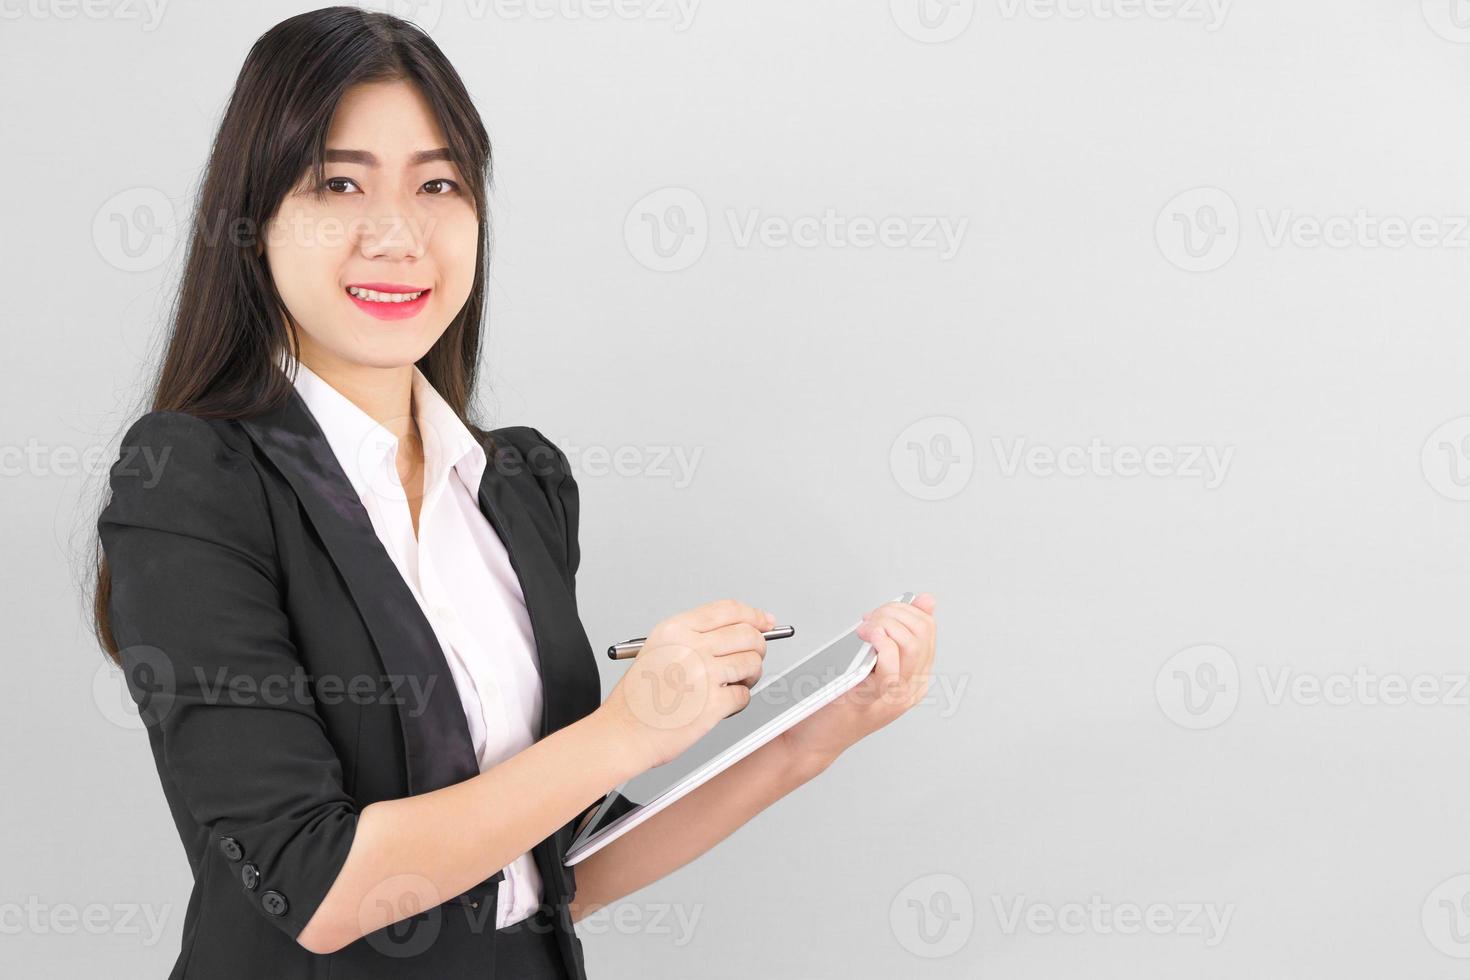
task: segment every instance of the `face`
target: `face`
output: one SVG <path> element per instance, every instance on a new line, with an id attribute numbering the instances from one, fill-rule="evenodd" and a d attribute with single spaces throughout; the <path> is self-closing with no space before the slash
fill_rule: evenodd
<path id="1" fill-rule="evenodd" d="M 302 361 L 311 369 L 339 372 L 356 368 L 396 368 L 415 363 L 431 348 L 466 302 L 472 287 L 477 255 L 478 221 L 474 201 L 456 167 L 447 159 L 446 141 L 420 91 L 408 82 L 363 83 L 347 92 L 338 107 L 328 134 L 323 185 L 318 189 L 303 182 L 284 200 L 267 228 L 265 254 L 272 276 L 297 327 Z"/>

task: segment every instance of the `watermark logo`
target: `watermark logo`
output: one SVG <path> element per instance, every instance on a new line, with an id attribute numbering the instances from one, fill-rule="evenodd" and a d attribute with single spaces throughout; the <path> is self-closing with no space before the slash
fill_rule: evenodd
<path id="1" fill-rule="evenodd" d="M 947 42 L 961 35 L 970 25 L 974 17 L 976 7 L 975 0 L 890 0 L 890 13 L 895 23 L 904 34 L 917 41 L 930 44 Z"/>
<path id="2" fill-rule="evenodd" d="M 1158 248 L 1165 259 L 1180 269 L 1191 272 L 1209 272 L 1221 268 L 1233 258 L 1239 246 L 1241 234 L 1239 213 L 1236 203 L 1228 193 L 1216 187 L 1198 187 L 1177 195 L 1166 204 L 1156 219 L 1155 235 Z"/>
<path id="3" fill-rule="evenodd" d="M 950 498 L 964 490 L 973 475 L 975 456 L 973 440 L 967 427 L 959 419 L 947 416 L 930 416 L 916 421 L 899 433 L 890 447 L 890 468 L 895 480 L 904 491 L 921 500 L 936 501 Z"/>
<path id="4" fill-rule="evenodd" d="M 654 643 L 643 648 L 628 669 L 625 680 L 630 686 L 628 701 L 634 716 L 653 729 L 667 731 L 677 730 L 696 723 L 705 709 L 712 687 L 719 686 L 713 677 L 692 677 L 691 665 L 698 663 L 701 657 L 694 649 L 683 645 Z"/>
<path id="5" fill-rule="evenodd" d="M 1460 874 L 1447 879 L 1434 888 L 1425 899 L 1421 911 L 1421 922 L 1425 936 L 1434 948 L 1445 955 L 1461 959 L 1470 958 L 1470 874 Z"/>
<path id="6" fill-rule="evenodd" d="M 92 229 L 93 242 L 100 256 L 111 266 L 123 272 L 146 272 L 160 267 L 168 258 L 175 246 L 178 235 L 173 204 L 162 191 L 151 187 L 134 187 L 117 193 L 102 204 L 94 214 Z"/>
<path id="7" fill-rule="evenodd" d="M 135 645 L 120 649 L 121 668 L 108 659 L 100 663 L 92 678 L 92 696 L 99 713 L 111 723 L 126 730 L 141 730 L 156 725 L 166 717 L 173 708 L 177 692 L 177 679 L 172 659 L 161 649 L 147 645 Z"/>
<path id="8" fill-rule="evenodd" d="M 414 873 L 391 876 L 371 889 L 360 903 L 358 911 L 359 929 L 365 932 L 365 940 L 375 951 L 392 958 L 410 958 L 426 952 L 437 940 L 443 924 L 442 897 L 437 887 L 426 877 Z M 378 925 L 387 919 L 387 925 Z"/>
<path id="9" fill-rule="evenodd" d="M 910 953 L 921 958 L 936 959 L 951 956 L 965 947 L 974 931 L 975 915 L 973 896 L 965 882 L 953 874 L 935 873 L 917 878 L 905 885 L 895 896 L 890 905 L 889 916 L 891 929 L 899 944 Z"/>
<path id="10" fill-rule="evenodd" d="M 1463 416 L 1446 422 L 1433 431 L 1423 445 L 1421 453 L 1421 466 L 1423 474 L 1430 487 L 1446 498 L 1461 502 L 1470 501 L 1470 416 Z"/>
<path id="11" fill-rule="evenodd" d="M 624 223 L 624 238 L 630 253 L 643 266 L 656 272 L 675 272 L 689 268 L 703 255 L 709 240 L 709 220 L 703 200 L 694 192 L 686 188 L 671 187 L 658 190 L 642 198 L 629 210 Z"/>
<path id="12" fill-rule="evenodd" d="M 1435 33 L 1446 40 L 1457 43 L 1470 43 L 1470 0 L 1421 0 L 1421 10 L 1426 23 Z"/>
<path id="13" fill-rule="evenodd" d="M 438 24 L 442 16 L 443 8 L 443 0 L 354 0 L 354 5 L 364 10 L 386 13 L 411 22 L 426 32 L 432 31 Z"/>
<path id="14" fill-rule="evenodd" d="M 1184 649 L 1170 657 L 1160 669 L 1155 680 L 1155 698 L 1162 712 L 1169 720 L 1186 729 L 1201 730 L 1217 727 L 1229 719 L 1238 705 L 1241 689 L 1240 674 L 1235 660 L 1229 652 L 1216 645 L 1204 644 Z"/>

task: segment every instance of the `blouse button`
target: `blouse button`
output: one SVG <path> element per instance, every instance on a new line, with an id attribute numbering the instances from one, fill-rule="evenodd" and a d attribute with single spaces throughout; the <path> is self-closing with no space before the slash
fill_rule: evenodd
<path id="1" fill-rule="evenodd" d="M 240 861 L 243 857 L 244 853 L 243 849 L 237 840 L 231 837 L 224 837 L 219 841 L 221 850 L 228 860 L 235 862 Z"/>

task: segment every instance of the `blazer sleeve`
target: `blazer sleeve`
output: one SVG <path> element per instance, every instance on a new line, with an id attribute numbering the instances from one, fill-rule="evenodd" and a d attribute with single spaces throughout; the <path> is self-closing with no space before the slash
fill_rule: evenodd
<path id="1" fill-rule="evenodd" d="M 309 921 L 345 861 L 354 837 L 360 807 L 344 790 L 340 762 L 320 720 L 282 601 L 270 517 L 262 484 L 251 461 L 228 446 L 210 423 L 179 412 L 153 412 L 136 422 L 124 438 L 120 458 L 110 472 L 111 499 L 98 522 L 111 575 L 110 617 L 130 692 L 148 726 L 160 775 L 208 838 L 204 861 L 229 861 L 241 898 L 239 915 L 264 915 L 294 939 Z M 246 863 L 259 871 L 255 888 L 247 887 Z"/>

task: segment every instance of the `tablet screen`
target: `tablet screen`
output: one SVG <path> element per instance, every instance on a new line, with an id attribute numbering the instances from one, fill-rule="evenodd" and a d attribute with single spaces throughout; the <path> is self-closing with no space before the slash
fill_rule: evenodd
<path id="1" fill-rule="evenodd" d="M 865 644 L 854 629 L 775 677 L 763 677 L 753 690 L 751 701 L 743 710 L 721 721 L 709 732 L 676 758 L 635 777 L 613 792 L 578 840 L 588 839 L 627 813 L 654 800 L 692 773 L 700 769 L 791 709 L 848 673 L 855 666 Z"/>

